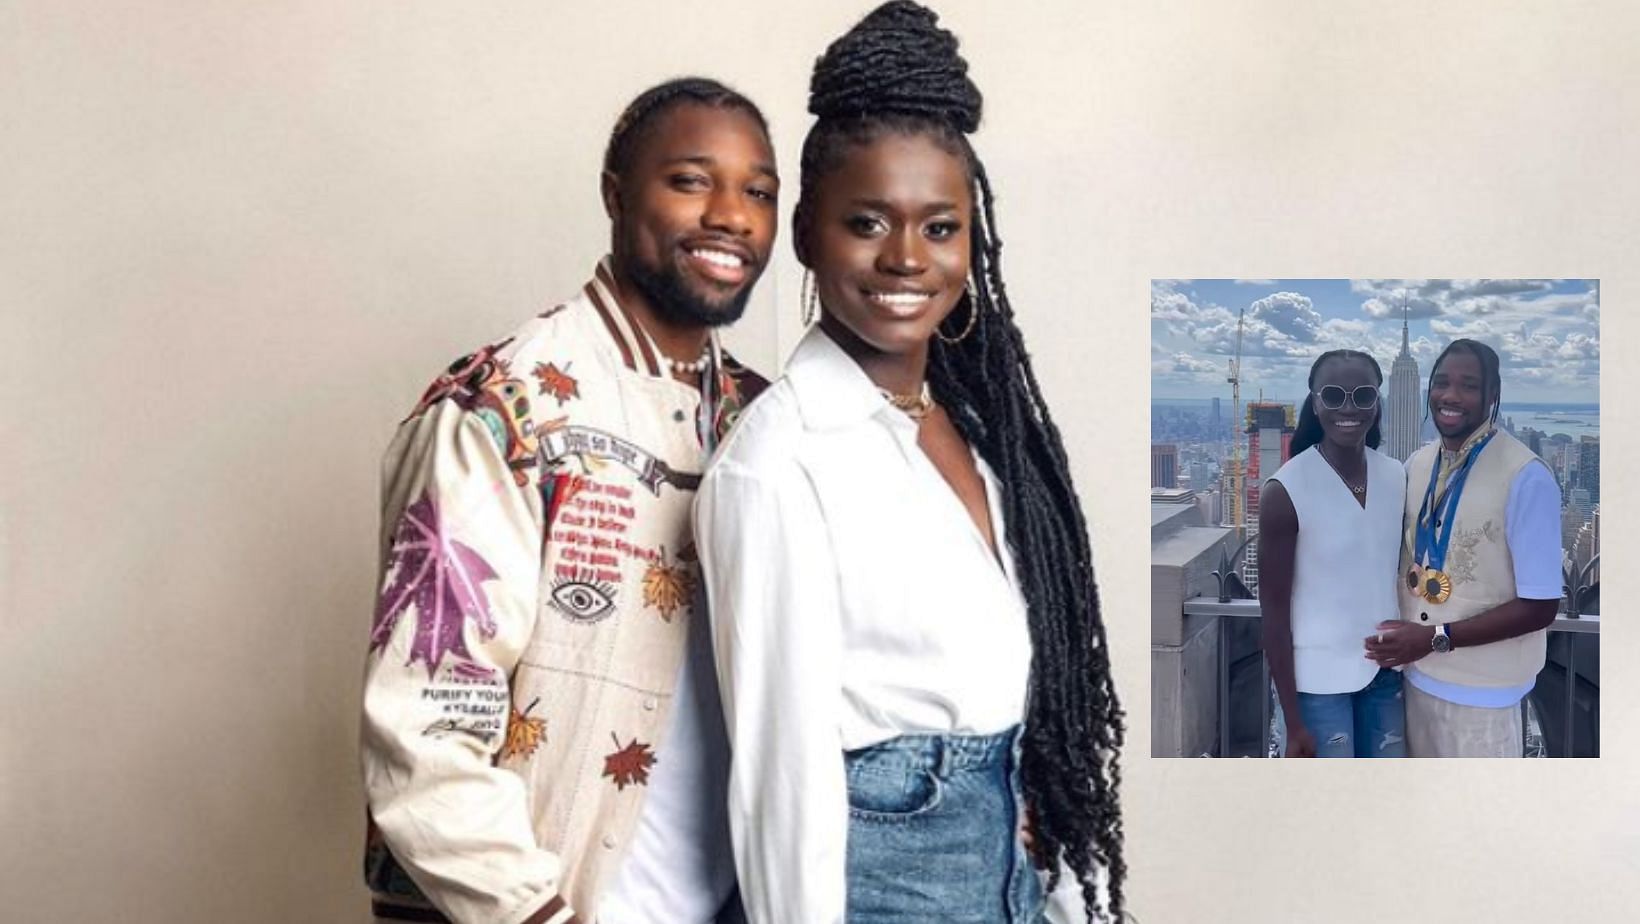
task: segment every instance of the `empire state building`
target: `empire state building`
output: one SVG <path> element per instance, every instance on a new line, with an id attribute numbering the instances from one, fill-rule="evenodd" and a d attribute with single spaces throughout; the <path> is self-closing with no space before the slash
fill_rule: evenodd
<path id="1" fill-rule="evenodd" d="M 1403 339 L 1400 353 L 1393 361 L 1390 378 L 1386 419 L 1387 451 L 1394 458 L 1403 462 L 1418 448 L 1420 380 L 1418 366 L 1410 353 L 1406 309 L 1403 309 Z"/>

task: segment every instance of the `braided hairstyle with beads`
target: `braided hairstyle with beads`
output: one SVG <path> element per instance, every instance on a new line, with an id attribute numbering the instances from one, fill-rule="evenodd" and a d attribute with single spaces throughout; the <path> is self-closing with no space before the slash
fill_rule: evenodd
<path id="1" fill-rule="evenodd" d="M 966 137 L 979 126 L 983 97 L 968 75 L 955 35 L 939 27 L 936 14 L 910 0 L 895 0 L 877 8 L 827 49 L 815 64 L 808 108 L 817 118 L 802 148 L 800 194 L 792 222 L 800 242 L 810 230 L 819 180 L 842 165 L 853 149 L 889 134 L 925 136 L 965 162 L 976 195 L 970 223 L 973 292 L 962 296 L 942 325 L 946 339 L 962 334 L 973 311 L 973 328 L 955 345 L 937 338 L 929 345 L 928 385 L 965 438 L 1000 477 L 1009 548 L 1027 607 L 1033 654 L 1021 762 L 1024 796 L 1032 813 L 1035 848 L 1050 861 L 1050 889 L 1058 885 L 1059 859 L 1076 875 L 1091 921 L 1119 920 L 1124 916 L 1122 830 L 1118 794 L 1124 719 L 1111 677 L 1108 649 L 1097 598 L 1087 526 L 1071 478 L 1061 437 L 1046 406 L 1004 287 L 992 191 L 985 169 Z M 1098 894 L 1103 873 L 1109 901 Z"/>

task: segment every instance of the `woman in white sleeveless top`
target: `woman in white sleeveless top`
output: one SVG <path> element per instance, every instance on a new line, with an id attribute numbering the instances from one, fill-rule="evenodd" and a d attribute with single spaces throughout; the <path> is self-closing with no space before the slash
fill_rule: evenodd
<path id="1" fill-rule="evenodd" d="M 1263 486 L 1259 519 L 1259 578 L 1264 648 L 1279 703 L 1278 719 L 1285 756 L 1406 757 L 1404 708 L 1400 673 L 1369 661 L 1364 643 L 1382 620 L 1397 618 L 1396 584 L 1405 490 L 1402 466 L 1379 452 L 1382 374 L 1375 360 L 1359 351 L 1341 350 L 1324 353 L 1309 370 L 1309 389 L 1292 442 L 1290 459 Z"/>

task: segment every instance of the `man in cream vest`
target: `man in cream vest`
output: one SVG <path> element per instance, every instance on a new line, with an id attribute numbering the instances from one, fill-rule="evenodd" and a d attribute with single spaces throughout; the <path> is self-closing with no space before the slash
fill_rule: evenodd
<path id="1" fill-rule="evenodd" d="M 1419 449 L 1406 462 L 1408 480 L 1399 592 L 1401 621 L 1384 622 L 1366 642 L 1368 656 L 1382 666 L 1404 666 L 1409 753 L 1415 757 L 1519 757 L 1522 753 L 1521 698 L 1531 690 L 1545 659 L 1547 628 L 1554 620 L 1562 590 L 1558 487 L 1546 465 L 1521 442 L 1494 426 L 1501 389 L 1498 356 L 1488 345 L 1462 338 L 1450 344 L 1433 366 L 1428 389 L 1429 410 L 1441 439 Z"/>

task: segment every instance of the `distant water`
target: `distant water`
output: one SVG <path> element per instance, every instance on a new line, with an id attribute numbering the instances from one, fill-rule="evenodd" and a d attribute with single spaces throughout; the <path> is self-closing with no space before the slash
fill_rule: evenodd
<path id="1" fill-rule="evenodd" d="M 1599 435 L 1599 415 L 1598 404 L 1524 404 L 1516 405 L 1505 403 L 1500 408 L 1500 421 L 1512 417 L 1516 431 L 1528 427 L 1551 434 L 1564 433 L 1573 438 Z"/>
<path id="2" fill-rule="evenodd" d="M 1499 422 L 1512 417 L 1516 430 L 1528 427 L 1550 434 L 1563 433 L 1575 440 L 1582 436 L 1599 436 L 1599 405 L 1595 403 L 1524 403 L 1504 403 L 1500 409 Z M 1208 410 L 1213 402 L 1211 398 L 1182 398 L 1178 399 L 1156 399 L 1152 401 L 1153 407 L 1166 407 Z M 1221 413 L 1228 416 L 1230 412 L 1230 400 L 1226 397 L 1221 400 Z M 1265 400 L 1279 400 L 1283 403 L 1292 403 L 1293 398 L 1270 399 Z"/>

